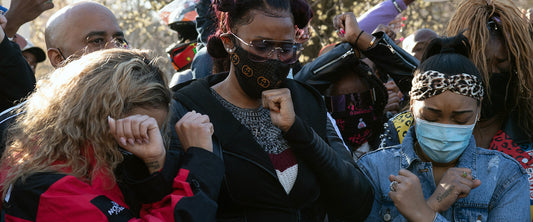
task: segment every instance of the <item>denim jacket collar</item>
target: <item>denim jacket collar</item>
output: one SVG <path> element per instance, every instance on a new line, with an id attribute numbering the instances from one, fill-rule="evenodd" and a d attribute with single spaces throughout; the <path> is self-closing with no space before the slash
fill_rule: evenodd
<path id="1" fill-rule="evenodd" d="M 401 163 L 401 168 L 407 169 L 412 167 L 410 165 L 417 161 L 422 162 L 421 158 L 417 155 L 414 149 L 414 143 L 416 135 L 413 125 L 408 131 L 404 138 L 404 139 L 401 145 L 401 156 L 402 154 Z M 474 137 L 472 136 L 468 145 L 461 155 L 457 164 L 455 167 L 468 168 L 472 169 L 472 177 L 477 179 L 476 166 L 476 145 Z"/>

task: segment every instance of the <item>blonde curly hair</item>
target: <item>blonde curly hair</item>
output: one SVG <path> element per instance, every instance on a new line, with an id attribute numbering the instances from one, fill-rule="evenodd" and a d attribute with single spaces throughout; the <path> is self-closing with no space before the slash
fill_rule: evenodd
<path id="1" fill-rule="evenodd" d="M 146 51 L 117 49 L 110 49 L 90 53 L 56 70 L 45 80 L 39 82 L 34 93 L 30 95 L 26 102 L 17 112 L 21 112 L 13 126 L 8 130 L 8 139 L 1 163 L 3 168 L 8 170 L 2 185 L 3 196 L 7 189 L 19 179 L 23 180 L 32 174 L 40 172 L 56 172 L 67 173 L 88 182 L 92 180 L 92 173 L 98 171 L 114 176 L 113 171 L 123 158 L 115 140 L 109 132 L 107 117 L 120 118 L 126 117 L 131 110 L 137 107 L 164 109 L 168 110 L 171 97 L 170 91 L 167 86 L 168 81 L 166 76 L 149 56 Z"/>

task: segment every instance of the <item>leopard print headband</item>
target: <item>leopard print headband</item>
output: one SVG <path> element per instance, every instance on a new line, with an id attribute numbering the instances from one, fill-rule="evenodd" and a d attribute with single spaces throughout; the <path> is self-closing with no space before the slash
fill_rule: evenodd
<path id="1" fill-rule="evenodd" d="M 437 71 L 430 70 L 423 73 L 421 73 L 415 76 L 412 81 L 412 87 L 410 93 L 411 99 L 422 100 L 438 95 L 448 90 L 455 93 L 473 98 L 477 100 L 482 100 L 484 93 L 482 83 L 478 77 L 465 73 L 448 76 Z"/>

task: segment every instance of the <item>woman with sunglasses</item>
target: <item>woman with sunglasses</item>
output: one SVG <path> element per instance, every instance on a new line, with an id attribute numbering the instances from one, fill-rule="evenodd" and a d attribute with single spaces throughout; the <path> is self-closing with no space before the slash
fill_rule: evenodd
<path id="1" fill-rule="evenodd" d="M 319 86 L 324 82 L 330 83 L 323 92 L 327 109 L 335 121 L 344 142 L 351 152 L 354 159 L 359 158 L 362 154 L 376 149 L 379 144 L 379 137 L 382 129 L 384 118 L 383 112 L 388 100 L 387 90 L 379 78 L 374 74 L 369 66 L 359 60 L 355 55 L 351 54 L 342 59 L 339 65 L 334 68 L 330 68 L 327 72 L 321 73 L 320 77 L 315 79 L 309 83 L 319 89 L 324 88 Z"/>
<path id="2" fill-rule="evenodd" d="M 171 119 L 172 124 L 190 109 L 208 115 L 214 126 L 213 151 L 223 159 L 225 166 L 225 175 L 219 198 L 217 220 L 222 221 L 324 221 L 326 214 L 347 221 L 361 221 L 368 215 L 373 199 L 373 192 L 369 183 L 359 170 L 334 130 L 331 122 L 327 119 L 325 106 L 320 95 L 309 86 L 286 78 L 290 68 L 297 61 L 301 45 L 295 42 L 295 18 L 299 15 L 291 13 L 292 1 L 278 0 L 220 0 L 214 2 L 220 23 L 217 33 L 211 37 L 207 47 L 213 57 L 224 58 L 231 63 L 229 73 L 213 75 L 205 79 L 199 79 L 176 87 L 171 112 L 175 116 Z M 180 142 L 174 133 L 172 143 L 180 147 Z M 359 27 L 353 25 L 346 28 L 350 32 Z"/>
<path id="3" fill-rule="evenodd" d="M 358 158 L 365 153 L 376 149 L 379 144 L 379 138 L 383 125 L 383 111 L 387 103 L 387 90 L 383 84 L 372 72 L 370 68 L 364 63 L 359 62 L 353 55 L 351 60 L 345 60 L 345 63 L 331 73 L 331 84 L 325 92 L 325 102 L 328 110 L 335 122 L 345 143 L 351 152 L 354 159 Z"/>
<path id="4" fill-rule="evenodd" d="M 405 135 L 402 144 L 375 151 L 362 156 L 358 161 L 358 165 L 373 183 L 375 194 L 373 209 L 366 221 L 530 221 L 528 188 L 529 186 L 527 174 L 517 161 L 503 153 L 478 147 L 472 132 L 480 116 L 482 100 L 484 95 L 482 77 L 476 67 L 468 58 L 470 50 L 468 41 L 462 34 L 452 38 L 436 39 L 431 42 L 423 56 L 421 65 L 417 68 L 410 93 L 410 110 L 414 117 L 414 124 Z"/>

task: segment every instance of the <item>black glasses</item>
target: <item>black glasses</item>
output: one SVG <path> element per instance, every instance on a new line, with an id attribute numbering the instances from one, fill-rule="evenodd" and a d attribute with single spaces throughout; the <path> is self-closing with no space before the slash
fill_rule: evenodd
<path id="1" fill-rule="evenodd" d="M 278 59 L 282 62 L 287 64 L 291 64 L 297 61 L 300 54 L 302 48 L 302 44 L 290 41 L 261 40 L 255 40 L 248 42 L 246 42 L 242 39 L 233 33 L 229 32 L 231 34 L 243 44 L 252 49 L 249 54 L 249 58 L 253 61 L 258 62 L 263 62 L 268 60 L 274 53 L 277 49 L 279 51 L 278 55 Z"/>
<path id="2" fill-rule="evenodd" d="M 374 88 L 361 93 L 352 93 L 343 95 L 331 96 L 325 96 L 325 101 L 327 108 L 329 112 L 339 112 L 346 111 L 349 106 L 354 106 L 360 108 L 366 108 L 373 105 L 375 102 L 375 92 Z"/>
<path id="3" fill-rule="evenodd" d="M 87 43 L 86 47 L 90 52 L 99 50 L 111 47 L 114 48 L 123 48 L 128 49 L 129 47 L 129 43 L 123 38 L 114 38 L 109 41 L 107 41 L 102 38 L 97 38 L 95 39 L 86 39 Z"/>

